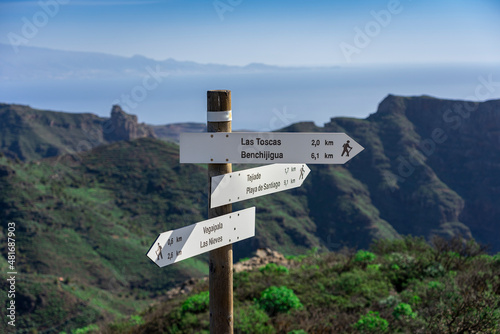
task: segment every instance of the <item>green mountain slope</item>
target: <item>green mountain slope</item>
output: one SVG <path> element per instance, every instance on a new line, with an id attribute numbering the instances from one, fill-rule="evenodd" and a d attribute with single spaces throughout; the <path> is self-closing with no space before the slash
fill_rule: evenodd
<path id="1" fill-rule="evenodd" d="M 207 273 L 207 254 L 161 269 L 157 268 L 145 255 L 155 237 L 160 233 L 206 219 L 208 185 L 206 165 L 180 164 L 178 146 L 149 137 L 130 116 L 115 108 L 114 130 L 109 132 L 97 116 L 47 112 L 0 104 L 2 151 L 0 159 L 0 202 L 1 238 L 6 237 L 8 221 L 16 223 L 18 280 L 17 291 L 19 328 L 56 333 L 127 315 L 145 307 L 175 285 L 191 277 L 201 277 Z M 258 248 L 269 247 L 288 255 L 298 255 L 314 247 L 333 250 L 348 247 L 366 248 L 375 239 L 399 239 L 408 233 L 430 239 L 435 235 L 448 237 L 462 235 L 490 245 L 493 253 L 500 251 L 498 219 L 500 208 L 500 100 L 477 103 L 441 100 L 427 97 L 406 97 L 388 96 L 380 105 L 378 111 L 366 119 L 335 118 L 320 128 L 309 122 L 293 124 L 281 131 L 346 132 L 366 149 L 345 165 L 311 166 L 311 173 L 300 188 L 234 204 L 233 211 L 256 205 L 257 210 L 256 237 L 234 244 L 235 259 L 248 256 Z M 58 153 L 82 151 L 70 148 L 87 139 L 87 129 L 98 131 L 107 145 L 91 145 L 92 150 L 63 156 Z M 1 245 L 0 271 L 7 272 L 6 245 Z M 235 165 L 233 170 L 241 170 L 252 166 Z M 47 155 L 55 155 L 49 159 L 32 160 Z M 14 161 L 13 156 L 30 162 Z"/>
<path id="2" fill-rule="evenodd" d="M 132 141 L 124 141 L 98 147 L 87 153 L 62 156 L 30 163 L 15 162 L 4 157 L 0 158 L 0 215 L 2 223 L 2 239 L 7 234 L 7 222 L 16 223 L 17 247 L 17 267 L 20 273 L 17 292 L 19 328 L 44 330 L 55 333 L 66 329 L 77 328 L 89 323 L 121 316 L 145 307 L 157 296 L 191 277 L 200 277 L 208 273 L 206 254 L 160 269 L 145 256 L 151 244 L 159 233 L 191 224 L 206 219 L 207 205 L 207 166 L 197 165 L 180 165 L 177 145 L 155 139 L 143 138 Z M 302 253 L 312 246 L 319 246 L 320 242 L 314 234 L 314 225 L 300 201 L 291 195 L 282 194 L 266 202 L 255 200 L 258 207 L 258 237 L 235 245 L 235 258 L 245 256 L 257 248 L 269 245 L 292 254 Z M 6 255 L 0 264 L 0 270 L 7 272 Z M 6 245 L 2 245 L 2 254 L 7 254 Z M 65 300 L 62 306 L 58 300 Z"/>
<path id="3" fill-rule="evenodd" d="M 191 201 L 198 196 L 200 202 L 204 201 L 202 193 L 204 177 L 200 167 L 188 166 L 178 174 L 174 171 L 178 148 L 156 140 L 143 139 L 147 142 L 122 142 L 98 148 L 91 154 L 68 156 L 26 164 L 14 163 L 1 157 L 1 178 L 0 215 L 3 228 L 9 221 L 16 224 L 17 267 L 19 272 L 16 296 L 19 328 L 31 328 L 56 332 L 105 318 L 112 318 L 145 307 L 151 298 L 190 277 L 207 274 L 206 265 L 202 258 L 193 258 L 161 272 L 145 255 L 150 243 L 159 232 L 200 220 L 204 217 Z M 1 271 L 7 272 L 6 262 L 2 256 Z M 148 148 L 141 156 L 137 151 Z M 7 229 L 2 229 L 2 240 L 6 233 Z M 143 164 L 149 167 L 144 173 Z M 2 244 L 2 253 L 7 252 Z"/>

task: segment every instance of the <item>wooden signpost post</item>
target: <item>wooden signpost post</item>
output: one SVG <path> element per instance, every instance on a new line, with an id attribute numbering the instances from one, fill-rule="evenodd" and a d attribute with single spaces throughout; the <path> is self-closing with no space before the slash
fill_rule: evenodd
<path id="1" fill-rule="evenodd" d="M 232 203 L 297 187 L 302 184 L 310 171 L 306 164 L 344 164 L 364 149 L 364 148 L 344 133 L 232 133 L 231 125 L 232 117 L 230 90 L 207 91 L 207 133 L 182 133 L 180 140 L 180 163 L 208 163 L 209 197 L 208 220 L 175 230 L 161 233 L 148 251 L 147 256 L 160 267 L 166 266 L 190 257 L 209 251 L 209 286 L 210 334 L 233 334 L 234 315 L 233 310 L 233 262 L 232 243 L 254 236 L 255 232 L 255 207 L 232 213 Z M 243 163 L 274 164 L 232 173 L 232 163 Z"/>
<path id="2" fill-rule="evenodd" d="M 233 258 L 232 245 L 230 244 L 209 252 L 209 301 L 210 323 L 210 333 L 233 333 L 233 324 L 234 320 L 233 311 Z M 216 90 L 207 92 L 207 132 L 224 132 L 229 133 L 232 131 L 231 124 L 232 119 L 231 90 Z M 232 172 L 232 165 L 229 163 L 215 163 L 208 166 L 209 185 L 212 177 Z M 230 213 L 232 210 L 232 205 L 229 204 L 213 208 L 209 204 L 208 217 L 211 218 Z M 216 150 L 221 148 L 212 147 Z"/>

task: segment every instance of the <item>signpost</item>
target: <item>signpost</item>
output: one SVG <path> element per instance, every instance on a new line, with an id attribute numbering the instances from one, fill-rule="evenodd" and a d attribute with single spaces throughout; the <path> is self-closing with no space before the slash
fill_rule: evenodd
<path id="1" fill-rule="evenodd" d="M 221 175 L 212 177 L 211 188 L 211 199 L 210 204 L 212 208 L 261 196 L 294 188 L 301 186 L 310 171 L 306 164 L 274 164 Z"/>
<path id="2" fill-rule="evenodd" d="M 255 133 L 251 132 L 229 133 L 181 133 L 180 140 L 180 163 L 243 163 L 262 164 L 285 163 L 330 164 L 344 164 L 364 149 L 361 145 L 344 133 Z"/>
<path id="3" fill-rule="evenodd" d="M 310 171 L 306 164 L 344 164 L 365 148 L 344 133 L 265 133 L 249 132 L 231 133 L 232 112 L 231 107 L 231 92 L 227 90 L 207 91 L 207 133 L 180 133 L 180 163 L 208 163 L 208 173 L 211 195 L 209 199 L 208 220 L 175 230 L 161 233 L 148 251 L 147 256 L 158 266 L 163 267 L 190 257 L 209 251 L 209 285 L 210 333 L 233 333 L 233 268 L 232 243 L 255 236 L 255 207 L 232 213 L 232 203 L 301 186 Z M 257 164 L 274 164 L 232 173 L 232 163 Z"/>
<path id="4" fill-rule="evenodd" d="M 209 251 L 224 246 L 255 236 L 255 207 L 220 216 L 177 229 L 161 233 L 152 245 L 147 254 L 150 259 L 160 267 L 166 266 Z"/>

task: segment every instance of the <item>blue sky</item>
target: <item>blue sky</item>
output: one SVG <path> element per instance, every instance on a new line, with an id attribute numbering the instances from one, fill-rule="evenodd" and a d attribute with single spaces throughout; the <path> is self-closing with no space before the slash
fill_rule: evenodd
<path id="1" fill-rule="evenodd" d="M 254 62 L 287 66 L 306 65 L 311 66 L 394 63 L 500 63 L 500 0 L 454 0 L 436 1 L 398 0 L 323 1 L 199 0 L 144 1 L 126 0 L 43 0 L 39 1 L 0 1 L 0 42 L 78 51 L 92 51 L 127 56 L 138 54 L 159 60 L 170 58 L 200 62 L 244 65 Z M 28 31 L 25 25 L 35 24 L 37 32 Z M 45 11 L 39 3 L 50 4 Z"/>

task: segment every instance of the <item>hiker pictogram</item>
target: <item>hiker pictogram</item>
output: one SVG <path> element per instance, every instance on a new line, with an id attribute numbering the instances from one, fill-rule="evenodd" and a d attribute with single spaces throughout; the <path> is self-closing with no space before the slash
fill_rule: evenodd
<path id="1" fill-rule="evenodd" d="M 300 174 L 299 179 L 300 180 L 304 178 L 304 173 L 305 171 L 304 166 L 303 164 L 300 170 Z"/>
<path id="2" fill-rule="evenodd" d="M 158 242 L 158 248 L 156 252 L 157 258 L 158 261 L 160 258 L 163 259 L 162 252 L 162 248 L 160 244 Z"/>
<path id="3" fill-rule="evenodd" d="M 353 148 L 349 146 L 350 141 L 348 139 L 347 141 L 343 146 L 343 151 L 341 155 L 342 156 L 344 156 L 345 153 L 347 157 L 349 157 L 349 153 L 352 149 Z"/>

